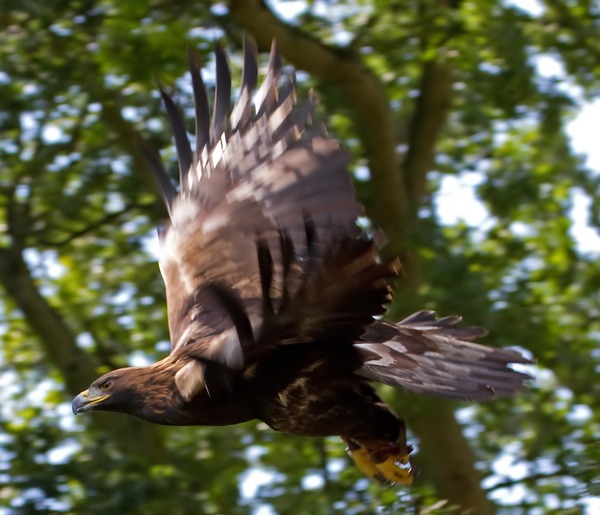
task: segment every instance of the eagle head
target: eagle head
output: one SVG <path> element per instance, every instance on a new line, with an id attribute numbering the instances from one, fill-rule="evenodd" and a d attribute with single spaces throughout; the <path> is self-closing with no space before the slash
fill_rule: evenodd
<path id="1" fill-rule="evenodd" d="M 132 388 L 132 376 L 137 375 L 134 368 L 128 367 L 109 372 L 96 380 L 84 391 L 75 397 L 72 403 L 72 409 L 74 414 L 78 414 L 94 410 L 125 412 L 130 412 L 135 402 L 135 388 Z"/>
<path id="2" fill-rule="evenodd" d="M 72 403 L 72 408 L 74 415 L 91 411 L 105 411 L 126 413 L 148 421 L 155 421 L 169 411 L 178 396 L 173 393 L 174 378 L 168 366 L 157 368 L 156 364 L 145 367 L 132 367 L 122 368 L 108 373 L 95 380 L 87 389 L 75 397 Z"/>

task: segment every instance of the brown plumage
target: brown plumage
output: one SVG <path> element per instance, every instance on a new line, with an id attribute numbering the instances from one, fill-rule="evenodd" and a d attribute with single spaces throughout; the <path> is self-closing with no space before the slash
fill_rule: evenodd
<path id="1" fill-rule="evenodd" d="M 482 401 L 515 393 L 529 376 L 512 370 L 508 364 L 529 362 L 520 353 L 470 343 L 486 332 L 479 328 L 458 328 L 459 317 L 436 318 L 433 312 L 421 311 L 396 324 L 374 319 L 390 300 L 389 279 L 396 274 L 397 262 L 380 263 L 376 245 L 357 228 L 356 219 L 364 213 L 355 198 L 347 168 L 348 156 L 313 118 L 315 98 L 297 104 L 293 74 L 283 72 L 275 43 L 272 47 L 268 71 L 260 88 L 255 92 L 258 72 L 256 47 L 246 39 L 241 93 L 230 111 L 231 76 L 223 52 L 217 48 L 216 94 L 211 123 L 206 92 L 195 59 L 189 59 L 196 107 L 196 151 L 192 152 L 180 113 L 168 94 L 162 93 L 174 135 L 180 164 L 180 191 L 175 188 L 155 153 L 148 154 L 170 215 L 170 222 L 159 230 L 161 250 L 160 266 L 167 290 L 168 316 L 172 348 L 170 355 L 152 366 L 117 370 L 102 376 L 72 402 L 75 414 L 94 409 L 127 413 L 154 423 L 174 425 L 227 425 L 258 418 L 279 431 L 306 436 L 339 435 L 347 442 L 351 456 L 368 475 L 385 481 L 410 483 L 411 477 L 403 423 L 380 401 L 369 380 L 421 393 Z"/>

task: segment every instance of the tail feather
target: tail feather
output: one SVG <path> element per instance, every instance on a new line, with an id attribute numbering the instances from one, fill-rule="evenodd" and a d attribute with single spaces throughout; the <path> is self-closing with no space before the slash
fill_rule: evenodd
<path id="1" fill-rule="evenodd" d="M 433 311 L 422 311 L 412 315 L 395 325 L 385 322 L 377 322 L 369 327 L 355 346 L 361 354 L 363 365 L 356 373 L 361 377 L 418 393 L 426 393 L 444 397 L 484 401 L 500 396 L 510 396 L 522 388 L 530 375 L 511 369 L 510 364 L 527 364 L 532 362 L 517 351 L 489 347 L 471 342 L 476 338 L 487 333 L 485 329 L 477 327 L 459 328 L 460 317 L 448 317 L 437 319 Z"/>

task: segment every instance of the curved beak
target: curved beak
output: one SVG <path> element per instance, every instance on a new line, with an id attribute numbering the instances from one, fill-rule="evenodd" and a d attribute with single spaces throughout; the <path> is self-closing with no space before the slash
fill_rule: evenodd
<path id="1" fill-rule="evenodd" d="M 89 390 L 85 390 L 74 398 L 72 404 L 72 410 L 75 415 L 94 409 L 94 407 L 109 397 L 107 394 L 99 396 L 92 396 Z"/>

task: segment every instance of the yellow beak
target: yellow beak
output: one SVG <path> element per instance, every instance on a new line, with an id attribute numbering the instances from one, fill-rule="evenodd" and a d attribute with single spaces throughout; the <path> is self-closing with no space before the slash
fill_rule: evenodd
<path id="1" fill-rule="evenodd" d="M 72 403 L 72 410 L 75 415 L 91 410 L 95 407 L 94 406 L 106 400 L 110 396 L 107 394 L 103 395 L 94 397 L 90 395 L 89 390 L 85 390 L 75 397 Z"/>

